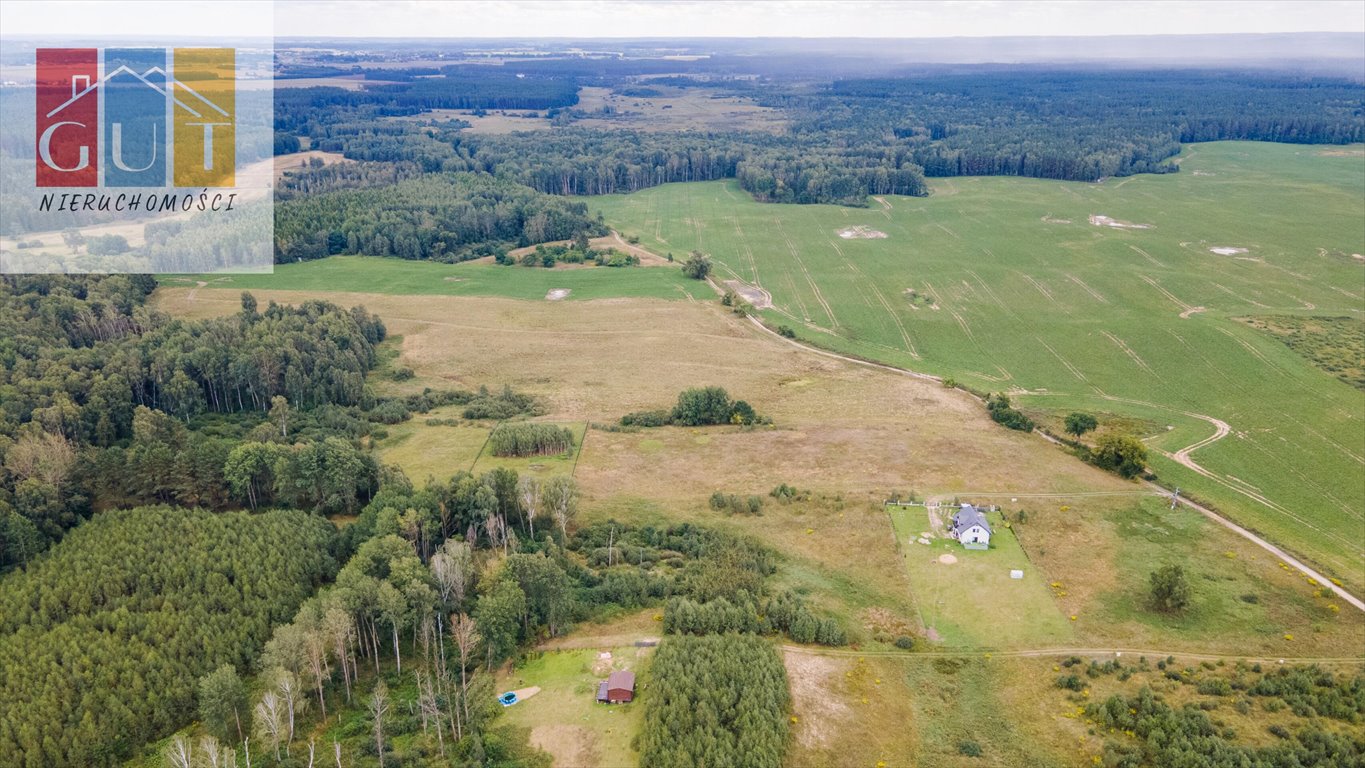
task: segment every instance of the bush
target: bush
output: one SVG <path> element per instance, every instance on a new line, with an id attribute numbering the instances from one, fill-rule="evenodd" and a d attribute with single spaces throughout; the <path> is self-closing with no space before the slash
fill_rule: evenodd
<path id="1" fill-rule="evenodd" d="M 1093 415 L 1079 412 L 1074 412 L 1065 417 L 1065 430 L 1070 434 L 1078 438 L 1088 432 L 1095 430 L 1099 424 Z"/>
<path id="2" fill-rule="evenodd" d="M 505 457 L 543 456 L 561 454 L 570 451 L 574 445 L 574 435 L 569 429 L 550 424 L 530 423 L 518 423 L 516 424 L 500 424 L 493 430 L 488 439 L 490 449 L 494 456 Z"/>
<path id="3" fill-rule="evenodd" d="M 374 422 L 391 425 L 400 423 L 410 418 L 410 412 L 406 405 L 400 400 L 384 400 L 368 412 L 368 419 Z"/>
<path id="4" fill-rule="evenodd" d="M 905 635 L 901 635 L 896 638 L 894 642 L 895 647 L 904 650 L 912 650 L 914 646 L 914 639 Z"/>
<path id="5" fill-rule="evenodd" d="M 686 426 L 729 424 L 732 412 L 732 405 L 726 390 L 720 387 L 711 386 L 699 388 L 689 388 L 680 393 L 671 415 L 672 422 Z"/>
<path id="6" fill-rule="evenodd" d="M 683 263 L 682 271 L 687 277 L 698 280 L 703 280 L 707 278 L 711 272 L 712 266 L 708 257 L 694 250 L 687 260 Z"/>
<path id="7" fill-rule="evenodd" d="M 397 367 L 391 373 L 391 378 L 396 381 L 406 381 L 414 378 L 415 374 L 412 368 L 408 367 Z"/>
<path id="8" fill-rule="evenodd" d="M 538 412 L 534 398 L 514 391 L 507 385 L 499 394 L 493 395 L 485 388 L 481 388 L 479 393 L 469 400 L 462 414 L 465 419 L 477 419 L 502 420 L 525 414 L 534 414 Z"/>
<path id="9" fill-rule="evenodd" d="M 1151 573 L 1149 577 L 1152 602 L 1156 610 L 1167 613 L 1179 613 L 1189 606 L 1191 596 L 1191 589 L 1182 567 L 1178 565 L 1167 565 Z"/>
<path id="10" fill-rule="evenodd" d="M 957 746 L 959 754 L 969 757 L 982 757 L 983 751 L 979 743 L 973 740 L 964 740 L 959 742 Z"/>
<path id="11" fill-rule="evenodd" d="M 777 329 L 777 333 L 784 338 L 795 339 L 796 335 L 795 331 L 790 326 L 784 325 L 779 325 Z"/>
<path id="12" fill-rule="evenodd" d="M 1147 458 L 1146 448 L 1140 440 L 1132 435 L 1108 433 L 1099 436 L 1096 441 L 1096 445 L 1089 455 L 1089 462 L 1096 466 L 1118 474 L 1126 478 L 1132 478 L 1142 473 L 1145 469 Z"/>
<path id="13" fill-rule="evenodd" d="M 649 428 L 666 426 L 671 423 L 671 415 L 669 411 L 659 409 L 628 413 L 620 419 L 620 426 L 632 426 Z"/>
<path id="14" fill-rule="evenodd" d="M 1011 406 L 1008 396 L 1002 393 L 989 395 L 986 401 L 986 406 L 993 420 L 1012 430 L 1028 432 L 1034 429 L 1035 423 L 1021 412 Z"/>

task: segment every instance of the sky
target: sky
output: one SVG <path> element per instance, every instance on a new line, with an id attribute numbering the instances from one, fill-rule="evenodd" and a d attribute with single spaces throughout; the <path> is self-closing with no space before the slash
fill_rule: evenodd
<path id="1" fill-rule="evenodd" d="M 174 35 L 221 33 L 230 36 L 269 36 L 272 16 L 274 35 L 282 37 L 816 37 L 914 37 L 1073 36 L 1291 32 L 1326 31 L 1359 33 L 1365 50 L 1365 3 L 1360 0 L 997 0 L 641 0 L 275 0 L 165 0 L 146 2 L 114 2 L 5 0 L 0 3 L 0 28 L 5 36 L 40 34 L 123 34 Z"/>

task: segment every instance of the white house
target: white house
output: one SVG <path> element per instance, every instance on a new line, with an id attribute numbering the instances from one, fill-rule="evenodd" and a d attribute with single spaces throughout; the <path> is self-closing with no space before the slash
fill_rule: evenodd
<path id="1" fill-rule="evenodd" d="M 953 517 L 951 531 L 953 536 L 967 549 L 988 549 L 992 530 L 983 513 L 970 504 L 962 504 L 959 510 Z"/>

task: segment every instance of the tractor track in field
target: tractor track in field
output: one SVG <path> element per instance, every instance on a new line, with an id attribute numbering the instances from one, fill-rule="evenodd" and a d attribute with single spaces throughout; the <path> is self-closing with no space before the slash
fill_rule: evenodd
<path id="1" fill-rule="evenodd" d="M 1116 402 L 1124 402 L 1175 411 L 1189 417 L 1205 421 L 1214 426 L 1214 434 L 1171 453 L 1163 452 L 1166 456 L 1197 473 L 1290 518 L 1300 524 L 1319 530 L 1309 522 L 1250 488 L 1232 482 L 1203 467 L 1190 456 L 1194 451 L 1211 445 L 1233 433 L 1227 422 L 1208 415 L 1182 411 L 1158 404 L 1101 394 L 1100 397 Z M 1177 501 L 1197 511 L 1206 517 L 1278 557 L 1285 564 L 1317 582 L 1357 609 L 1365 612 L 1365 602 L 1286 551 L 1256 533 L 1203 505 L 1180 496 Z M 812 353 L 861 366 L 882 370 L 919 379 L 942 383 L 941 377 L 887 364 L 874 362 L 822 349 L 794 339 L 786 338 L 766 326 L 756 317 L 749 317 L 750 322 L 759 330 L 785 343 Z M 1062 441 L 1040 432 L 1033 433 L 1052 443 L 1060 445 Z M 1168 489 L 1149 482 L 1148 486 L 1164 495 L 1169 493 Z"/>

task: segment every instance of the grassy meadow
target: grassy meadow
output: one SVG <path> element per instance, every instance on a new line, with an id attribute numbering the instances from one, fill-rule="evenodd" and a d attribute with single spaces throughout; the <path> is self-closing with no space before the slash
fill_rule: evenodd
<path id="1" fill-rule="evenodd" d="M 930 198 L 873 198 L 867 208 L 759 205 L 730 182 L 673 185 L 591 201 L 617 229 L 655 250 L 708 252 L 720 277 L 761 285 L 774 299 L 764 318 L 822 346 L 946 376 L 979 390 L 1008 391 L 1027 409 L 1058 412 L 1081 409 L 1152 423 L 1147 439 L 1158 475 L 1218 505 L 1235 519 L 1314 561 L 1358 592 L 1365 588 L 1365 415 L 1361 392 L 1242 317 L 1344 317 L 1358 329 L 1365 311 L 1364 150 L 1224 141 L 1187 147 L 1178 174 L 1110 179 L 1098 185 L 1017 178 L 934 179 Z M 1213 434 L 1213 427 L 1198 414 L 1228 421 L 1233 434 L 1192 455 L 1212 476 L 1201 476 L 1165 456 Z M 864 227 L 886 237 L 840 237 L 853 227 Z M 1299 350 L 1333 345 L 1299 340 Z"/>
<path id="2" fill-rule="evenodd" d="M 262 289 L 337 292 L 357 292 L 402 295 L 495 296 L 529 300 L 545 300 L 550 291 L 565 289 L 570 292 L 561 300 L 572 301 L 617 297 L 644 297 L 680 299 L 710 297 L 710 288 L 683 277 L 678 269 L 635 267 L 618 268 L 594 267 L 555 269 L 476 263 L 449 264 L 352 256 L 334 256 L 322 260 L 275 265 L 273 274 L 197 275 L 162 276 L 159 281 L 166 286 L 184 286 L 202 282 L 208 287 L 240 291 Z"/>

